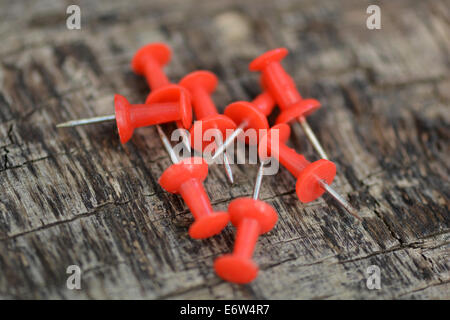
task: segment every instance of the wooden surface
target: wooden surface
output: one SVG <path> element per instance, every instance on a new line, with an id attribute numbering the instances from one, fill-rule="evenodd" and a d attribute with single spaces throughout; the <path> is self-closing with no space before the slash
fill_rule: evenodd
<path id="1" fill-rule="evenodd" d="M 371 31 L 366 28 L 366 9 L 370 2 L 310 0 L 260 1 L 86 1 L 81 1 L 82 30 L 66 30 L 66 7 L 74 1 L 2 1 L 0 5 L 0 237 L 0 298 L 173 298 L 342 299 L 349 298 L 450 299 L 449 193 L 450 7 L 448 1 L 376 1 L 382 9 L 382 30 Z M 129 144 L 120 145 L 114 124 L 56 130 L 54 124 L 71 119 L 112 113 L 114 93 L 121 93 L 135 103 L 144 101 L 148 90 L 143 79 L 133 74 L 128 63 L 139 46 L 161 40 L 173 47 L 174 57 L 166 70 L 173 81 L 196 69 L 209 69 L 218 75 L 221 83 L 213 98 L 221 109 L 232 101 L 252 99 L 259 91 L 257 76 L 247 70 L 248 63 L 262 51 L 285 45 L 292 53 L 283 61 L 305 97 L 319 98 L 324 107 L 308 119 L 331 157 L 338 164 L 338 177 L 332 185 L 350 200 L 365 220 L 361 225 L 326 196 L 304 206 L 295 195 L 295 179 L 283 168 L 278 175 L 265 177 L 260 196 L 278 209 L 279 221 L 275 228 L 259 240 L 254 256 L 261 269 L 258 279 L 248 286 L 229 285 L 213 274 L 213 259 L 232 250 L 235 229 L 230 225 L 222 234 L 204 241 L 191 240 L 186 233 L 193 218 L 180 198 L 162 191 L 156 180 L 170 163 L 153 127 L 138 129 Z M 229 188 L 221 166 L 213 165 L 205 185 L 216 210 L 225 210 L 231 199 L 251 194 L 257 166 L 233 166 L 237 183 Z M 82 271 L 82 290 L 66 289 L 66 267 L 78 264 Z M 381 290 L 366 289 L 367 266 L 378 265 L 381 271 Z M 313 160 L 316 156 L 299 129 L 296 139 L 291 139 L 292 145 Z"/>

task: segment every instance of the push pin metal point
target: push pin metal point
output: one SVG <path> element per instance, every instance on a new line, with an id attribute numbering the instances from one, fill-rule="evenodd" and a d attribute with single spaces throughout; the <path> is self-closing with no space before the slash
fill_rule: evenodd
<path id="1" fill-rule="evenodd" d="M 288 139 L 290 134 L 290 129 L 288 125 L 284 124 L 278 124 L 271 128 L 265 136 L 260 141 L 258 148 L 259 155 L 261 159 L 266 159 L 269 157 L 273 157 L 279 161 L 283 166 L 297 178 L 296 191 L 298 197 L 300 201 L 305 203 L 310 202 L 318 198 L 325 192 L 329 194 L 350 214 L 359 220 L 362 220 L 355 209 L 340 195 L 330 186 L 336 174 L 336 167 L 334 163 L 325 159 L 321 159 L 311 163 L 302 155 L 298 153 L 293 149 L 288 147 L 285 143 Z M 278 141 L 273 141 L 272 134 L 278 130 Z"/>
<path id="2" fill-rule="evenodd" d="M 151 43 L 140 48 L 133 57 L 131 64 L 133 70 L 136 74 L 143 75 L 146 79 L 148 84 L 153 91 L 171 84 L 166 74 L 164 73 L 163 68 L 171 59 L 171 51 L 169 47 L 163 43 Z"/>
<path id="3" fill-rule="evenodd" d="M 258 267 L 252 259 L 254 249 L 259 236 L 272 230 L 278 219 L 277 213 L 274 208 L 265 202 L 258 200 L 259 192 L 262 180 L 264 167 L 264 162 L 261 162 L 254 187 L 253 198 L 239 198 L 231 202 L 228 208 L 230 219 L 233 224 L 237 229 L 234 249 L 232 254 L 222 256 L 215 260 L 214 267 L 217 274 L 222 278 L 227 281 L 240 284 L 248 283 L 255 279 L 258 273 Z"/>
<path id="4" fill-rule="evenodd" d="M 170 142 L 168 138 L 163 131 L 160 125 L 156 125 L 156 128 L 159 136 L 163 144 L 171 159 L 172 163 L 178 163 L 179 161 L 178 157 L 172 147 Z M 186 147 L 190 147 L 190 143 L 189 145 L 188 143 L 183 145 Z M 190 153 L 190 148 L 188 149 Z"/>
<path id="5" fill-rule="evenodd" d="M 72 127 L 76 126 L 87 125 L 96 123 L 111 122 L 116 120 L 116 116 L 117 115 L 113 114 L 111 115 L 107 115 L 88 118 L 73 120 L 72 120 L 62 123 L 57 124 L 56 127 L 60 128 L 63 127 Z"/>
<path id="6" fill-rule="evenodd" d="M 256 200 L 259 198 L 260 189 L 262 182 L 262 181 L 264 174 L 264 167 L 266 163 L 266 161 L 262 161 L 261 159 L 257 174 L 256 180 L 253 191 L 253 199 Z"/>
<path id="7" fill-rule="evenodd" d="M 126 143 L 131 137 L 135 128 L 154 125 L 174 121 L 180 121 L 183 123 L 188 124 L 192 122 L 192 112 L 189 97 L 187 92 L 173 92 L 171 100 L 152 101 L 145 104 L 130 104 L 126 98 L 118 94 L 114 96 L 115 114 L 90 118 L 86 119 L 73 120 L 63 123 L 57 124 L 57 127 L 70 127 L 98 123 L 115 120 L 119 134 L 121 143 Z"/>
<path id="8" fill-rule="evenodd" d="M 235 129 L 236 125 L 231 119 L 224 115 L 219 114 L 210 94 L 216 89 L 218 81 L 217 77 L 211 72 L 202 70 L 190 73 L 180 80 L 179 84 L 190 92 L 192 100 L 193 109 L 197 119 L 190 130 L 191 138 L 191 143 L 194 148 L 198 148 L 201 152 L 211 142 L 203 140 L 204 133 L 208 130 L 218 130 L 223 138 L 228 129 Z M 223 164 L 229 181 L 232 183 L 234 182 L 233 176 L 227 153 L 223 153 Z M 202 137 L 201 144 L 195 144 L 195 137 Z M 222 142 L 215 141 L 217 146 L 221 146 Z"/>
<path id="9" fill-rule="evenodd" d="M 164 147 L 169 155 L 170 158 L 172 163 L 175 164 L 179 162 L 178 156 L 176 154 L 172 147 L 170 142 L 168 138 L 163 131 L 160 125 L 158 125 L 156 126 L 158 134 L 162 142 Z"/>
<path id="10" fill-rule="evenodd" d="M 320 106 L 319 100 L 311 99 L 305 99 L 300 95 L 293 79 L 285 70 L 282 66 L 280 62 L 288 53 L 287 48 L 279 48 L 267 52 L 256 58 L 250 63 L 249 68 L 252 71 L 261 71 L 262 74 L 261 79 L 263 86 L 272 96 L 282 111 L 276 120 L 276 124 L 287 123 L 293 121 L 299 122 L 307 137 L 320 157 L 324 159 L 328 159 L 328 157 L 316 136 L 306 120 L 306 117 L 316 111 Z"/>
<path id="11" fill-rule="evenodd" d="M 179 160 L 170 143 L 160 126 L 157 126 L 159 136 L 173 163 L 170 167 L 165 170 L 158 181 L 162 188 L 171 193 L 180 194 L 196 220 L 189 228 L 189 235 L 195 239 L 201 239 L 210 237 L 221 232 L 229 222 L 229 214 L 226 212 L 215 212 L 212 207 L 208 196 L 203 186 L 202 182 L 206 179 L 208 172 L 208 166 L 203 158 L 196 157 L 192 157 Z"/>

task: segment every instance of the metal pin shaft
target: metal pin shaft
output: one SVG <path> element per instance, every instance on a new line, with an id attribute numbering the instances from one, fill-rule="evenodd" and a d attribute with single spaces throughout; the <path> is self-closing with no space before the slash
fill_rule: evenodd
<path id="1" fill-rule="evenodd" d="M 316 151 L 322 159 L 327 159 L 328 161 L 328 157 L 320 143 L 313 131 L 304 117 L 298 117 L 297 120 L 301 126 L 307 137 L 313 146 Z"/>
<path id="2" fill-rule="evenodd" d="M 256 180 L 253 191 L 253 199 L 256 200 L 258 199 L 260 191 L 260 188 L 262 183 L 262 179 L 264 174 L 264 170 L 265 162 L 261 161 L 258 170 Z"/>
<path id="3" fill-rule="evenodd" d="M 161 125 L 156 125 L 157 130 L 160 138 L 163 144 L 171 159 L 172 163 L 176 164 L 177 162 L 178 164 L 179 160 L 172 147 L 170 142 L 168 138 L 165 134 L 160 126 Z"/>
<path id="4" fill-rule="evenodd" d="M 339 204 L 343 206 L 348 213 L 352 215 L 359 220 L 362 221 L 362 219 L 358 214 L 356 210 L 338 193 L 329 185 L 324 181 L 323 180 L 319 180 L 319 184 L 324 188 L 326 192 L 330 194 Z"/>
<path id="5" fill-rule="evenodd" d="M 231 135 L 227 138 L 223 144 L 218 147 L 211 159 L 214 160 L 221 154 L 225 151 L 228 146 L 235 140 L 237 136 L 238 136 L 245 131 L 243 130 L 249 125 L 245 121 L 241 123 Z"/>
<path id="6" fill-rule="evenodd" d="M 231 168 L 229 159 L 227 153 L 223 153 L 223 163 L 227 177 L 230 183 L 233 184 L 234 182 L 234 180 L 232 170 Z"/>
<path id="7" fill-rule="evenodd" d="M 113 115 L 108 115 L 81 119 L 68 121 L 68 122 L 61 123 L 56 125 L 56 127 L 71 127 L 96 123 L 106 122 L 113 121 L 116 119 L 115 114 L 111 114 Z"/>
<path id="8" fill-rule="evenodd" d="M 182 140 L 183 146 L 187 149 L 190 154 L 191 152 L 191 148 L 189 134 L 188 136 L 187 130 L 183 129 L 180 129 L 181 131 Z"/>

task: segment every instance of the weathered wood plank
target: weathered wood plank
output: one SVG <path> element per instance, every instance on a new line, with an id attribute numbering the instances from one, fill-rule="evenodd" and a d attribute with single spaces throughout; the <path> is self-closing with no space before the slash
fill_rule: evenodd
<path id="1" fill-rule="evenodd" d="M 0 4 L 0 182 L 0 298 L 332 298 L 450 299 L 449 166 L 450 41 L 449 36 L 450 7 L 446 1 L 382 1 L 382 30 L 369 32 L 365 26 L 367 2 L 348 0 L 340 2 L 311 0 L 303 1 L 140 1 L 127 4 L 121 1 L 80 1 L 83 29 L 71 32 L 65 28 L 65 2 L 48 1 L 14 1 Z M 117 91 L 135 102 L 143 101 L 148 91 L 145 82 L 130 71 L 129 60 L 140 46 L 151 41 L 164 41 L 174 49 L 173 59 L 166 72 L 175 81 L 194 69 L 209 69 L 220 77 L 220 85 L 213 97 L 221 110 L 231 101 L 252 99 L 259 91 L 258 78 L 246 68 L 251 59 L 271 47 L 286 46 L 292 51 L 284 62 L 305 97 L 316 97 L 324 107 L 311 117 L 310 123 L 339 169 L 334 186 L 352 202 L 365 220 L 360 225 L 326 196 L 306 206 L 297 200 L 293 178 L 284 168 L 276 175 L 265 177 L 260 197 L 275 206 L 281 219 L 273 230 L 260 238 L 254 257 L 262 269 L 258 279 L 246 287 L 228 284 L 216 277 L 211 266 L 216 257 L 233 249 L 234 230 L 230 225 L 222 234 L 204 241 L 191 240 L 186 233 L 193 217 L 179 197 L 163 192 L 156 180 L 170 163 L 153 128 L 140 128 L 129 143 L 121 147 L 113 124 L 62 130 L 53 125 L 67 119 L 111 113 L 113 96 Z M 217 210 L 226 210 L 229 200 L 251 194 L 256 167 L 233 165 L 236 185 L 228 186 L 221 166 L 212 165 L 205 186 Z M 82 268 L 82 290 L 66 289 L 66 267 L 75 264 Z M 381 267 L 382 290 L 366 289 L 366 268 L 371 265 Z M 313 160 L 316 156 L 299 129 L 289 143 Z"/>

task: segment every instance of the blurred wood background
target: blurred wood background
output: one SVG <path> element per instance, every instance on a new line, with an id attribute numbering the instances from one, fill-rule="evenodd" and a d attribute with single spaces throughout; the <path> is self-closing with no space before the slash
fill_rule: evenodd
<path id="1" fill-rule="evenodd" d="M 0 1 L 0 202 L 0 298 L 120 298 L 181 299 L 202 298 L 304 299 L 385 298 L 408 299 L 450 298 L 449 191 L 450 10 L 449 1 L 359 1 L 291 0 L 269 1 L 118 1 Z M 254 256 L 261 269 L 258 280 L 243 286 L 228 284 L 216 276 L 212 267 L 215 258 L 232 250 L 235 229 L 230 225 L 222 234 L 204 241 L 191 240 L 186 233 L 193 218 L 180 198 L 162 191 L 156 181 L 170 162 L 153 127 L 138 129 L 129 144 L 120 145 L 114 123 L 73 129 L 56 129 L 54 124 L 76 118 L 113 113 L 113 93 L 121 93 L 134 103 L 143 102 L 148 92 L 144 79 L 133 74 L 128 63 L 139 46 L 159 40 L 173 47 L 173 60 L 165 70 L 174 82 L 197 68 L 216 72 L 221 81 L 214 98 L 221 110 L 232 101 L 253 99 L 260 91 L 256 74 L 248 72 L 248 62 L 268 49 L 284 46 L 291 51 L 283 63 L 295 79 L 303 96 L 319 99 L 324 106 L 308 120 L 339 170 L 333 186 L 351 201 L 364 219 L 361 225 L 326 196 L 306 205 L 297 201 L 294 178 L 285 170 L 264 179 L 261 196 L 278 210 L 279 222 L 271 232 L 260 237 Z M 212 165 L 205 186 L 216 210 L 225 210 L 231 199 L 252 194 L 256 165 L 233 166 L 237 182 L 230 188 L 221 166 Z M 366 7 L 373 2 L 381 7 L 382 30 L 366 29 Z M 81 30 L 66 29 L 66 7 L 74 2 L 81 7 Z M 68 290 L 66 284 L 68 265 L 80 265 L 82 290 Z M 366 286 L 367 268 L 376 264 L 381 270 L 381 290 L 369 290 Z M 313 160 L 317 158 L 299 129 L 290 144 Z"/>

